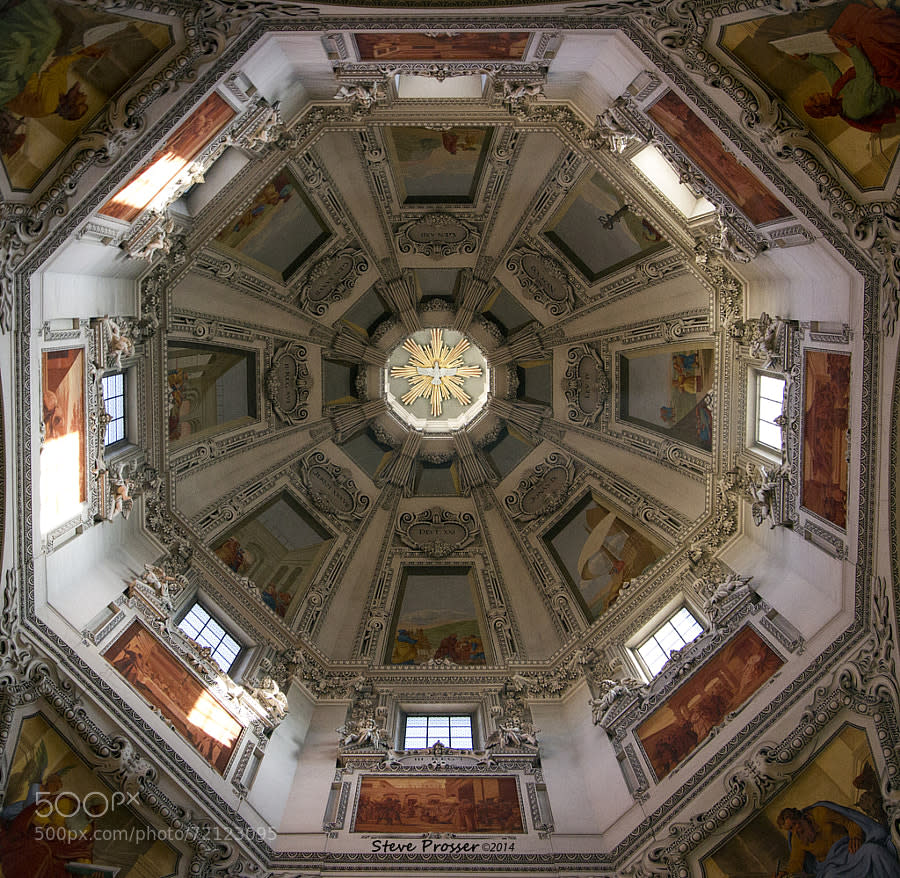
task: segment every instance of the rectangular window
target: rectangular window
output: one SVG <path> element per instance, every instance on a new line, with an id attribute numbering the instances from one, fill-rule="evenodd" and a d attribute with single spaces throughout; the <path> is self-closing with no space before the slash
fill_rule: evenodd
<path id="1" fill-rule="evenodd" d="M 104 443 L 108 447 L 126 440 L 126 402 L 125 395 L 126 377 L 124 372 L 117 372 L 112 374 L 104 375 L 102 379 L 102 389 L 105 408 L 111 419 L 107 424 Z"/>
<path id="2" fill-rule="evenodd" d="M 451 749 L 473 749 L 472 717 L 468 715 L 409 715 L 406 719 L 404 749 L 422 749 L 430 747 L 439 742 Z"/>
<path id="3" fill-rule="evenodd" d="M 778 452 L 782 452 L 783 440 L 781 427 L 774 421 L 781 416 L 783 409 L 785 386 L 785 379 L 760 372 L 757 377 L 756 416 L 756 432 L 755 439 L 758 444 Z"/>
<path id="4" fill-rule="evenodd" d="M 682 648 L 703 633 L 703 627 L 686 607 L 682 607 L 662 623 L 636 650 L 640 656 L 651 676 L 656 676 L 666 663 L 671 653 Z"/>
<path id="5" fill-rule="evenodd" d="M 234 663 L 240 651 L 240 645 L 222 626 L 199 602 L 195 602 L 178 625 L 179 629 L 189 637 L 203 646 L 209 647 L 212 651 L 212 657 L 227 673 Z"/>

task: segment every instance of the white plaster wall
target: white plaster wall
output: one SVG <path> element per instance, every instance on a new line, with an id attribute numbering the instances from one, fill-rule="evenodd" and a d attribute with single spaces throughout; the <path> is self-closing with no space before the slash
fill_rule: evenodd
<path id="1" fill-rule="evenodd" d="M 142 570 L 145 562 L 158 556 L 159 551 L 140 529 L 141 516 L 136 505 L 135 511 L 126 522 L 121 516 L 111 521 L 94 525 L 48 554 L 36 558 L 36 568 L 44 570 L 47 584 L 47 601 L 76 631 L 80 631 L 109 603 L 121 594 L 130 582 Z"/>
<path id="2" fill-rule="evenodd" d="M 605 831 L 634 805 L 608 736 L 593 724 L 589 704 L 590 694 L 585 684 L 579 684 L 563 703 L 532 703 L 531 710 L 534 723 L 540 730 L 539 736 L 542 767 L 557 835 L 588 834 L 594 836 Z M 589 844 L 596 846 L 599 840 L 593 837 Z"/>
<path id="3" fill-rule="evenodd" d="M 335 730 L 344 722 L 347 704 L 325 703 L 315 707 L 307 696 L 294 685 L 289 693 L 290 714 L 274 733 L 261 764 L 249 798 L 279 833 L 289 835 L 320 834 L 335 770 L 339 736 Z M 302 841 L 279 836 L 279 847 L 304 846 Z"/>
<path id="4" fill-rule="evenodd" d="M 40 322 L 61 319 L 85 319 L 104 315 L 119 316 L 129 316 L 137 314 L 137 283 L 129 276 L 101 276 L 100 272 L 111 271 L 119 266 L 112 264 L 116 258 L 125 258 L 113 251 L 112 258 L 99 259 L 91 266 L 85 265 L 84 271 L 60 272 L 47 272 L 43 274 L 42 294 L 39 300 Z M 100 245 L 87 245 L 82 242 L 81 250 L 98 250 L 97 256 L 110 257 L 111 248 Z M 136 268 L 146 268 L 146 263 L 137 260 Z"/>
<path id="5" fill-rule="evenodd" d="M 749 522 L 741 536 L 722 554 L 722 560 L 739 573 L 754 576 L 752 584 L 762 598 L 781 613 L 808 639 L 816 633 L 841 611 L 846 576 L 852 578 L 852 567 L 834 558 L 786 528 L 755 527 Z M 745 516 L 749 521 L 749 504 L 745 504 Z"/>
<path id="6" fill-rule="evenodd" d="M 810 244 L 782 249 L 776 248 L 766 251 L 745 265 L 731 266 L 747 283 L 745 294 L 745 314 L 755 318 L 763 311 L 790 319 L 846 323 L 852 326 L 859 321 L 861 294 L 860 279 L 822 238 Z"/>

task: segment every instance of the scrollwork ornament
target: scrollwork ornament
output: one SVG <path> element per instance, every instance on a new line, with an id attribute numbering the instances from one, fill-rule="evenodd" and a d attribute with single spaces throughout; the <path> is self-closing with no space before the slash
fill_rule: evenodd
<path id="1" fill-rule="evenodd" d="M 507 260 L 506 266 L 518 280 L 524 292 L 528 293 L 539 303 L 545 305 L 551 314 L 558 316 L 566 314 L 574 309 L 576 300 L 574 283 L 560 262 L 527 245 L 516 249 Z"/>
<path id="2" fill-rule="evenodd" d="M 858 222 L 852 230 L 852 235 L 857 244 L 869 252 L 878 269 L 881 307 L 881 323 L 883 333 L 889 337 L 894 336 L 900 303 L 900 218 L 882 213 Z"/>
<path id="3" fill-rule="evenodd" d="M 352 290 L 358 277 L 368 270 L 369 264 L 362 249 L 357 246 L 349 246 L 327 256 L 315 263 L 302 283 L 298 296 L 300 306 L 316 316 L 324 314 L 330 304 L 344 299 Z"/>
<path id="4" fill-rule="evenodd" d="M 553 452 L 546 457 L 544 461 L 537 465 L 529 476 L 521 480 L 515 492 L 505 498 L 504 503 L 507 510 L 514 519 L 524 523 L 543 517 L 556 509 L 563 504 L 569 495 L 576 473 L 576 468 L 573 461 L 561 453 Z"/>
<path id="5" fill-rule="evenodd" d="M 564 379 L 564 392 L 569 405 L 567 418 L 585 427 L 594 426 L 605 409 L 610 390 L 610 383 L 600 354 L 595 346 L 585 343 L 569 350 L 567 356 L 567 364 Z"/>
<path id="6" fill-rule="evenodd" d="M 355 521 L 362 517 L 370 505 L 370 499 L 359 491 L 349 472 L 330 462 L 322 452 L 316 451 L 309 455 L 300 463 L 298 471 L 302 483 L 312 503 L 321 511 L 345 521 Z"/>
<path id="7" fill-rule="evenodd" d="M 303 421 L 309 416 L 306 404 L 312 385 L 312 380 L 306 364 L 306 348 L 294 342 L 288 342 L 280 347 L 274 354 L 271 366 L 267 372 L 265 380 L 266 392 L 275 414 L 284 424 L 294 425 Z"/>
<path id="8" fill-rule="evenodd" d="M 399 252 L 406 255 L 412 253 L 437 259 L 456 254 L 471 254 L 476 252 L 480 241 L 480 233 L 478 227 L 452 214 L 437 212 L 432 212 L 402 224 L 396 228 L 395 236 Z"/>
<path id="9" fill-rule="evenodd" d="M 406 512 L 401 515 L 397 524 L 397 536 L 403 544 L 432 558 L 442 558 L 466 548 L 475 541 L 478 532 L 475 518 L 470 512 L 454 513 L 440 507 L 434 507 L 417 514 Z"/>

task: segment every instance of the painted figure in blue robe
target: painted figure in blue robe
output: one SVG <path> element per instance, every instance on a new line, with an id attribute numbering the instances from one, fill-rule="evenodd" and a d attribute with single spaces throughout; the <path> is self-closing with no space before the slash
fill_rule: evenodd
<path id="1" fill-rule="evenodd" d="M 790 858 L 784 870 L 778 872 L 778 878 L 797 875 L 811 875 L 817 878 L 900 878 L 900 860 L 886 828 L 859 811 L 828 801 L 819 801 L 804 809 L 784 808 L 776 818 L 779 828 L 788 832 L 790 848 Z"/>

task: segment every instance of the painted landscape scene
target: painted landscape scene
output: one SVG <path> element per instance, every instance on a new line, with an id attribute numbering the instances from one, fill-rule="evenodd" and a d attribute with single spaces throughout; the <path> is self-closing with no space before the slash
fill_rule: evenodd
<path id="1" fill-rule="evenodd" d="M 468 571 L 463 568 L 449 568 L 445 570 L 407 571 L 393 633 L 393 644 L 388 659 L 389 664 L 419 665 L 434 660 L 446 660 L 461 665 L 483 665 L 487 663 L 484 637 L 479 621 Z"/>

